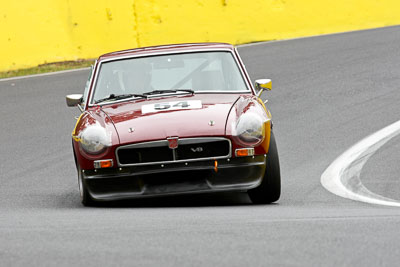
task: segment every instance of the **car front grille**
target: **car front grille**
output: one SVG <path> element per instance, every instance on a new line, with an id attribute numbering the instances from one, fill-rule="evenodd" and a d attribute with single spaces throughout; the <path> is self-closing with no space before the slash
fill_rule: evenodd
<path id="1" fill-rule="evenodd" d="M 216 137 L 210 137 L 208 138 L 186 138 L 178 140 L 178 147 L 175 149 L 170 149 L 167 140 L 154 141 L 123 146 L 117 148 L 116 153 L 117 159 L 119 166 L 133 166 L 166 163 L 188 161 L 197 161 L 202 160 L 227 158 L 231 156 L 231 143 L 229 139 Z"/>

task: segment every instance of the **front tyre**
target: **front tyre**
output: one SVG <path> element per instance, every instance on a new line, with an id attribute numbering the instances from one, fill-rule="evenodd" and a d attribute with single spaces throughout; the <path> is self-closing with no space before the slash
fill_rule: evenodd
<path id="1" fill-rule="evenodd" d="M 95 202 L 90 195 L 83 180 L 82 170 L 81 169 L 79 165 L 77 166 L 78 176 L 78 183 L 80 195 L 81 203 L 85 206 L 94 206 Z"/>
<path id="2" fill-rule="evenodd" d="M 248 194 L 251 200 L 255 204 L 264 204 L 271 203 L 276 201 L 280 198 L 281 190 L 281 186 L 280 169 L 278 153 L 276 144 L 273 132 L 271 131 L 271 135 L 270 140 L 269 151 L 266 160 L 266 169 L 262 183 L 256 188 L 248 191 Z"/>

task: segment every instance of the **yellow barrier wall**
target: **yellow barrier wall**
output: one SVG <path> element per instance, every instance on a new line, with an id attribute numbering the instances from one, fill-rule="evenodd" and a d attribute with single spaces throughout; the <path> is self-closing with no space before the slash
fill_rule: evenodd
<path id="1" fill-rule="evenodd" d="M 184 0 L 83 0 L 29 0 L 7 1 L 3 0 L 0 9 L 0 71 L 34 66 L 42 63 L 83 58 L 95 58 L 105 52 L 142 46 L 171 43 L 207 41 L 221 41 L 236 44 L 257 41 L 271 40 L 361 29 L 400 24 L 400 0 L 338 0 L 332 1 L 310 0 Z"/>

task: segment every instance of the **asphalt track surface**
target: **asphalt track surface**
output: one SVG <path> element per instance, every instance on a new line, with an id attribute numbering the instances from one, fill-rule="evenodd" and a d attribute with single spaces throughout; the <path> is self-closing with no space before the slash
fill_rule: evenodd
<path id="1" fill-rule="evenodd" d="M 399 119 L 400 87 L 400 26 L 240 47 L 239 51 L 252 78 L 272 78 L 274 90 L 266 95 L 274 120 L 274 129 L 280 155 L 283 189 L 282 196 L 277 205 L 252 205 L 245 194 L 203 195 L 125 202 L 93 208 L 86 208 L 80 205 L 70 137 L 78 110 L 66 108 L 65 94 L 82 92 L 88 74 L 87 70 L 40 77 L 0 81 L 1 142 L 0 179 L 0 266 L 110 266 L 339 266 L 397 266 L 400 261 L 400 209 L 362 203 L 341 198 L 326 191 L 320 184 L 321 174 L 334 159 L 359 140 Z M 360 176 L 365 184 L 371 191 L 400 200 L 399 161 L 399 138 L 394 138 L 369 159 Z"/>

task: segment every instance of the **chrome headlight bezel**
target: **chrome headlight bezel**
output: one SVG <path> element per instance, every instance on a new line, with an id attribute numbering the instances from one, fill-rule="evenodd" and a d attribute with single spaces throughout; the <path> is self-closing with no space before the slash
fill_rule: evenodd
<path id="1" fill-rule="evenodd" d="M 107 132 L 105 128 L 101 126 L 96 124 L 97 125 L 91 125 L 86 128 L 81 132 L 79 140 L 80 140 L 80 146 L 85 153 L 92 155 L 96 155 L 100 154 L 106 150 L 107 148 L 111 146 L 111 134 Z"/>
<path id="2" fill-rule="evenodd" d="M 251 112 L 247 112 L 239 116 L 237 120 L 235 130 L 236 128 L 236 135 L 241 143 L 247 146 L 256 146 L 260 144 L 264 141 L 265 135 L 265 124 L 264 126 L 265 120 L 261 116 L 255 113 Z"/>

